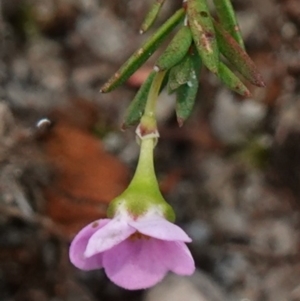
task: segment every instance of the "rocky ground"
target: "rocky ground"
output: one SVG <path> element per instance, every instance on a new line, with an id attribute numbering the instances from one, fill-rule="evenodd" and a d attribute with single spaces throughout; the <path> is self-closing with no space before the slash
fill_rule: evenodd
<path id="1" fill-rule="evenodd" d="M 199 270 L 191 277 L 186 278 L 169 275 L 160 285 L 146 291 L 130 292 L 120 289 L 109 282 L 102 271 L 82 272 L 70 265 L 68 258 L 68 247 L 71 237 L 86 223 L 105 215 L 105 209 L 110 200 L 126 187 L 136 163 L 138 152 L 133 128 L 121 133 L 120 127 L 127 106 L 153 64 L 155 56 L 125 84 L 112 93 L 103 95 L 98 92 L 100 87 L 117 69 L 145 38 L 137 33 L 151 0 L 47 0 L 2 0 L 0 18 L 0 192 L 0 301 L 93 301 L 100 300 L 167 301 L 296 301 L 300 300 L 300 251 L 299 247 L 300 191 L 300 0 L 234 1 L 247 49 L 261 71 L 267 84 L 265 89 L 250 87 L 253 98 L 243 99 L 227 90 L 212 74 L 203 70 L 197 104 L 192 116 L 182 128 L 177 128 L 173 96 L 163 92 L 159 101 L 159 124 L 161 138 L 156 150 L 156 168 L 163 192 L 177 212 L 177 221 L 194 240 L 190 246 Z M 167 1 L 156 27 L 179 6 L 181 1 Z M 51 122 L 38 122 L 47 117 Z"/>

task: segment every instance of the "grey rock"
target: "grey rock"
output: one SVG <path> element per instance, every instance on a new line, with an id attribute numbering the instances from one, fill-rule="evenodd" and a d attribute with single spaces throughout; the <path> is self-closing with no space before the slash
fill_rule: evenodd
<path id="1" fill-rule="evenodd" d="M 210 155 L 200 164 L 199 169 L 203 179 L 204 179 L 203 184 L 204 187 L 212 198 L 226 206 L 233 207 L 236 201 L 235 192 L 235 188 L 232 182 L 232 176 L 234 172 L 234 165 L 220 157 L 215 155 Z"/>
<path id="2" fill-rule="evenodd" d="M 251 99 L 247 99 L 242 102 L 239 102 L 235 99 L 233 94 L 227 90 L 223 89 L 217 94 L 215 106 L 210 119 L 212 128 L 217 137 L 223 142 L 229 144 L 237 144 L 245 142 L 249 134 L 256 129 L 257 129 L 267 112 L 266 106 Z"/>
<path id="3" fill-rule="evenodd" d="M 249 269 L 249 264 L 241 253 L 237 252 L 229 252 L 223 255 L 222 257 L 218 259 L 214 272 L 216 276 L 221 282 L 225 287 L 231 287 L 239 283 L 245 279 Z"/>
<path id="4" fill-rule="evenodd" d="M 210 239 L 212 236 L 212 230 L 208 223 L 205 222 L 200 220 L 193 220 L 185 226 L 185 230 L 190 237 L 191 237 L 193 241 L 193 245 L 200 247 L 207 244 Z"/>
<path id="5" fill-rule="evenodd" d="M 248 222 L 246 216 L 242 214 L 242 212 L 234 208 L 221 206 L 220 208 L 216 209 L 213 215 L 213 219 L 214 225 L 217 231 L 227 235 L 237 237 L 235 236 L 243 237 L 248 236 L 249 232 L 249 227 Z"/>
<path id="6" fill-rule="evenodd" d="M 29 45 L 27 52 L 27 59 L 30 66 L 31 71 L 32 75 L 34 81 L 47 89 L 51 91 L 62 91 L 66 88 L 67 80 L 66 64 L 61 57 L 62 51 L 62 47 L 57 43 L 48 39 L 42 38 L 38 39 L 34 39 Z"/>
<path id="7" fill-rule="evenodd" d="M 136 38 L 137 35 L 133 35 L 133 33 L 125 23 L 118 19 L 106 8 L 103 8 L 95 12 L 94 14 L 80 17 L 77 23 L 77 31 L 84 42 L 96 56 L 109 61 L 121 63 L 133 52 L 132 44 L 132 40 Z"/>
<path id="8" fill-rule="evenodd" d="M 293 265 L 285 264 L 287 265 L 282 265 L 278 267 L 274 267 L 269 270 L 262 283 L 262 287 L 264 291 L 266 301 L 280 301 L 284 300 L 291 301 L 298 301 L 300 296 L 299 292 L 300 272 L 300 268 L 299 264 Z"/>
<path id="9" fill-rule="evenodd" d="M 224 301 L 228 300 L 226 295 L 219 286 L 218 284 L 211 279 L 205 274 L 197 270 L 193 275 L 189 277 L 185 277 L 179 276 L 173 274 L 166 277 L 161 283 L 147 291 L 145 298 L 145 301 L 210 301 Z"/>
<path id="10" fill-rule="evenodd" d="M 265 254 L 271 254 L 277 256 L 283 256 L 292 255 L 296 253 L 299 239 L 296 231 L 291 224 L 283 220 L 276 220 L 271 219 L 258 222 L 251 228 L 252 236 L 252 245 L 254 249 Z"/>
<path id="11" fill-rule="evenodd" d="M 274 215 L 274 212 L 283 212 L 287 210 L 288 205 L 286 202 L 282 202 L 282 195 L 278 193 L 278 190 L 271 187 L 267 185 L 266 180 L 264 174 L 257 170 L 247 173 L 242 184 L 239 188 L 238 195 L 239 205 L 239 209 L 249 216 L 256 216 L 257 214 L 270 215 L 270 214 Z"/>

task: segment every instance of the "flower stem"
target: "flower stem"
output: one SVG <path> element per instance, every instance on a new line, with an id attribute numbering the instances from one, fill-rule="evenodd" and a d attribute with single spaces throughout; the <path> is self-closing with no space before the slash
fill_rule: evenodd
<path id="1" fill-rule="evenodd" d="M 153 187 L 158 187 L 154 166 L 153 157 L 153 150 L 156 144 L 158 135 L 156 138 L 148 134 L 152 132 L 157 133 L 156 124 L 156 118 L 155 113 L 157 100 L 164 77 L 166 73 L 165 71 L 161 71 L 156 74 L 154 78 L 149 92 L 145 109 L 144 114 L 141 119 L 139 127 L 146 135 L 138 136 L 141 138 L 140 143 L 140 154 L 138 164 L 132 183 L 140 183 L 142 182 Z"/>
<path id="2" fill-rule="evenodd" d="M 141 141 L 140 150 L 140 154 L 138 163 L 134 176 L 132 180 L 132 183 L 139 183 L 143 182 L 143 185 L 157 186 L 158 187 L 157 181 L 155 173 L 153 157 L 153 150 L 155 146 L 155 139 L 151 138 L 149 139 L 145 139 Z"/>
<path id="3" fill-rule="evenodd" d="M 155 112 L 156 104 L 158 96 L 162 83 L 163 80 L 166 73 L 166 71 L 160 71 L 159 73 L 158 71 L 154 78 L 149 92 L 145 109 L 144 114 L 144 115 L 155 118 Z"/>
<path id="4" fill-rule="evenodd" d="M 159 92 L 166 72 L 162 71 L 155 74 L 148 96 L 146 106 L 142 117 L 136 131 L 137 136 L 140 147 L 140 155 L 135 173 L 127 189 L 118 197 L 113 200 L 109 206 L 107 213 L 108 217 L 113 217 L 124 208 L 120 205 L 124 204 L 128 212 L 133 216 L 137 217 L 144 214 L 152 208 L 156 208 L 160 214 L 170 221 L 175 221 L 175 215 L 173 209 L 166 202 L 160 191 L 158 182 L 156 176 L 154 165 L 153 152 L 159 136 L 156 124 L 156 104 Z"/>

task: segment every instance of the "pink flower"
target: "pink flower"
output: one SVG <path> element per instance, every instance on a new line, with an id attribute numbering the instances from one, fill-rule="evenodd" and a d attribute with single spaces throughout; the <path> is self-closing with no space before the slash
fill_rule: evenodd
<path id="1" fill-rule="evenodd" d="M 70 252 L 70 260 L 77 267 L 83 270 L 90 270 L 104 268 L 107 275 L 112 282 L 126 289 L 133 290 L 147 288 L 161 281 L 168 271 L 181 275 L 191 275 L 195 269 L 195 264 L 190 252 L 185 243 L 192 241 L 183 230 L 179 227 L 160 216 L 161 215 L 149 213 L 136 219 L 131 218 L 128 214 L 120 214 L 111 219 L 103 219 L 92 223 L 88 225 L 80 231 L 71 243 Z"/>

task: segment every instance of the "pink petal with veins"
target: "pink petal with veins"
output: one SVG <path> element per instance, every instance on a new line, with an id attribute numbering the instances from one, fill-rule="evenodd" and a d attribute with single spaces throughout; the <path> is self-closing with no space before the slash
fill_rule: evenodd
<path id="1" fill-rule="evenodd" d="M 82 229 L 75 237 L 72 242 L 70 247 L 69 254 L 70 260 L 74 266 L 83 270 L 89 270 L 98 269 L 102 268 L 102 254 L 97 254 L 91 257 L 87 258 L 84 255 L 85 250 L 89 240 L 92 235 L 107 224 L 111 220 L 107 219 L 104 219 L 91 223 Z"/>
<path id="2" fill-rule="evenodd" d="M 121 243 L 105 253 L 103 259 L 103 265 L 107 275 L 112 282 L 126 289 L 134 290 L 147 288 L 152 286 L 161 281 L 169 269 L 159 260 L 162 256 L 159 246 L 160 241 L 153 239 L 148 239 L 144 238 L 133 240 L 129 239 Z"/>
<path id="3" fill-rule="evenodd" d="M 126 239 L 132 234 L 137 231 L 132 227 L 130 226 L 125 218 L 117 217 L 113 219 L 103 227 L 97 231 L 91 236 L 89 240 L 84 254 L 86 257 L 90 257 L 94 255 L 105 251 L 111 248 L 120 243 Z"/>
<path id="4" fill-rule="evenodd" d="M 191 238 L 178 226 L 168 221 L 162 217 L 157 216 L 153 218 L 148 216 L 140 218 L 136 221 L 129 221 L 130 226 L 134 227 L 137 231 L 145 235 L 159 239 L 164 240 L 171 241 L 175 241 L 192 242 Z"/>

